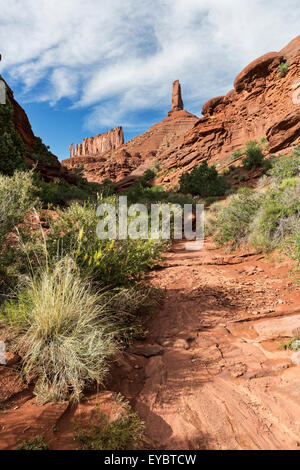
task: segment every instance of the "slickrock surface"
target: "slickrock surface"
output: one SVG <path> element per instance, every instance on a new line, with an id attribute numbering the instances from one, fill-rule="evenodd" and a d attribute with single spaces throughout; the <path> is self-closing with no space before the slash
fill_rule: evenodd
<path id="1" fill-rule="evenodd" d="M 129 398 L 146 424 L 146 447 L 150 449 L 196 449 L 225 450 L 298 449 L 300 442 L 300 404 L 298 398 L 300 382 L 299 366 L 295 361 L 293 352 L 282 350 L 279 346 L 292 336 L 292 329 L 300 325 L 300 291 L 288 276 L 290 265 L 286 262 L 277 262 L 276 257 L 267 261 L 260 255 L 248 253 L 226 255 L 208 240 L 201 251 L 185 252 L 184 243 L 178 243 L 166 257 L 161 269 L 151 272 L 150 277 L 153 286 L 165 289 L 164 307 L 160 309 L 148 325 L 149 334 L 146 341 L 136 345 L 137 350 L 156 344 L 161 345 L 164 351 L 158 350 L 156 355 L 147 358 L 126 353 L 113 373 L 113 390 L 119 390 Z"/>

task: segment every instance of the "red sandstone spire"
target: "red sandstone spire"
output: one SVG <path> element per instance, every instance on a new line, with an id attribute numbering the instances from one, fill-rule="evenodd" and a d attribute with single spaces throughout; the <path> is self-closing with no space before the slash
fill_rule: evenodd
<path id="1" fill-rule="evenodd" d="M 172 103 L 172 111 L 174 111 L 183 110 L 184 106 L 182 99 L 181 92 L 181 87 L 178 79 L 173 83 Z"/>

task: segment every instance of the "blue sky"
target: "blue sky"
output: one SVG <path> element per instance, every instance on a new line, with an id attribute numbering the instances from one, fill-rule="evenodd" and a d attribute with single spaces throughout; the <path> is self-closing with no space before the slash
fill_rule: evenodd
<path id="1" fill-rule="evenodd" d="M 0 50 L 3 58 L 0 64 L 0 71 L 14 90 L 16 98 L 26 110 L 34 130 L 60 159 L 68 157 L 68 148 L 71 142 L 78 143 L 85 137 L 106 131 L 115 126 L 123 125 L 126 141 L 141 133 L 165 116 L 170 107 L 172 82 L 177 78 L 181 81 L 185 108 L 200 116 L 202 105 L 206 100 L 229 91 L 237 73 L 252 60 L 266 52 L 279 50 L 300 33 L 300 4 L 298 0 L 205 0 L 50 0 L 0 0 Z"/>

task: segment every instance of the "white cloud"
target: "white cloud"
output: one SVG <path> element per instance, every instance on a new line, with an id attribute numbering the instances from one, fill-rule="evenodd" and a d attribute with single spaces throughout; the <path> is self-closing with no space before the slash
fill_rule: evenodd
<path id="1" fill-rule="evenodd" d="M 254 58 L 271 50 L 278 50 L 299 33 L 300 15 L 300 5 L 298 0 L 279 1 L 275 0 L 164 0 L 38 0 L 0 0 L 0 41 L 3 58 L 2 67 L 12 78 L 24 85 L 24 96 L 31 100 L 47 100 L 52 104 L 65 97 L 69 98 L 75 107 L 93 107 L 85 125 L 91 130 L 132 122 L 133 113 L 146 109 L 167 109 L 170 102 L 170 89 L 172 81 L 178 78 L 182 81 L 185 107 L 199 115 L 203 101 L 230 90 L 235 75 Z"/>

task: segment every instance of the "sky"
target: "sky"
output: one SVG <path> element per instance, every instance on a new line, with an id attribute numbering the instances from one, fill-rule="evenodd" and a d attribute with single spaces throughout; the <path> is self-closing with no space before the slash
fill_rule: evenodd
<path id="1" fill-rule="evenodd" d="M 199 116 L 203 105 L 208 99 L 227 93 L 232 88 L 235 76 L 250 62 L 264 53 L 281 49 L 300 32 L 300 0 L 154 0 L 0 0 L 0 72 L 14 91 L 16 99 L 26 110 L 35 134 L 43 140 L 60 159 L 68 158 L 70 143 L 80 143 L 83 138 L 104 132 L 119 125 L 123 126 L 126 140 L 131 139 L 165 117 L 171 106 L 172 81 L 180 79 L 185 109 Z"/>

